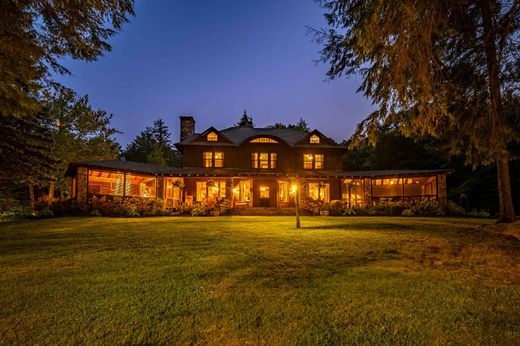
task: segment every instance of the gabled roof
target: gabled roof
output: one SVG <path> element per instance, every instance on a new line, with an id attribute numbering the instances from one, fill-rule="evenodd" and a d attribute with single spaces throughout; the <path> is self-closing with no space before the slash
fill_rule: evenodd
<path id="1" fill-rule="evenodd" d="M 182 169 L 154 164 L 131 161 L 115 160 L 104 160 L 100 161 L 95 161 L 75 162 L 70 164 L 64 176 L 73 176 L 75 173 L 78 167 L 83 167 L 113 170 L 114 171 L 119 171 L 154 174 L 154 175 L 161 174 L 174 174 L 182 171 Z"/>
<path id="2" fill-rule="evenodd" d="M 327 143 L 314 144 L 313 147 L 344 147 L 337 144 L 334 141 L 317 130 L 315 130 L 309 134 L 291 129 L 283 128 L 255 128 L 240 126 L 235 126 L 219 131 L 211 127 L 217 134 L 221 134 L 225 138 L 229 140 L 232 144 L 237 146 L 242 144 L 253 138 L 263 136 L 276 138 L 290 146 L 295 146 L 315 133 L 326 140 Z M 222 145 L 227 143 L 203 142 L 197 142 L 197 139 L 201 136 L 207 133 L 208 130 L 201 134 L 191 135 L 187 137 L 182 141 L 176 144 L 176 146 L 191 145 Z"/>
<path id="3" fill-rule="evenodd" d="M 321 147 L 340 146 L 345 147 L 337 144 L 334 140 L 329 137 L 326 136 L 318 130 L 314 128 L 314 130 L 307 134 L 303 139 L 296 143 L 297 146 L 302 147 Z M 310 137 L 314 135 L 318 136 L 321 139 L 319 143 L 310 143 Z"/>

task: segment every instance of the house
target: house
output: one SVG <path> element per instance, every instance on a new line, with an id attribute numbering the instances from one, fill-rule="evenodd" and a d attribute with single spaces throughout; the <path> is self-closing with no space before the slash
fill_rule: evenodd
<path id="1" fill-rule="evenodd" d="M 180 116 L 180 141 L 174 145 L 182 152 L 182 168 L 176 168 L 144 163 L 124 161 L 103 161 L 77 162 L 70 165 L 66 173 L 72 180 L 71 195 L 80 202 L 87 202 L 90 196 L 126 196 L 163 199 L 166 209 L 199 203 L 209 199 L 227 199 L 234 208 L 266 207 L 279 208 L 294 206 L 296 198 L 327 202 L 334 200 L 342 200 L 352 206 L 372 206 L 379 203 L 421 200 L 446 201 L 446 177 L 451 171 L 446 169 L 426 170 L 351 171 L 342 170 L 342 158 L 347 149 L 317 130 L 307 133 L 285 128 L 254 128 L 250 123 L 221 130 L 211 127 L 201 132 L 195 131 L 195 119 L 191 116 Z"/>

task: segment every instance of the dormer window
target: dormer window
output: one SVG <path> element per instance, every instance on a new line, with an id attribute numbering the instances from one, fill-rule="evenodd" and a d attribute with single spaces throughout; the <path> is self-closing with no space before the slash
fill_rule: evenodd
<path id="1" fill-rule="evenodd" d="M 271 138 L 265 137 L 258 137 L 260 138 L 256 138 L 250 141 L 250 143 L 277 143 L 279 142 Z"/>
<path id="2" fill-rule="evenodd" d="M 320 137 L 314 134 L 311 137 L 310 135 L 310 140 L 309 140 L 311 144 L 319 144 L 320 142 Z"/>
<path id="3" fill-rule="evenodd" d="M 214 132 L 210 132 L 207 136 L 207 141 L 211 141 L 214 142 L 218 141 L 218 135 Z"/>

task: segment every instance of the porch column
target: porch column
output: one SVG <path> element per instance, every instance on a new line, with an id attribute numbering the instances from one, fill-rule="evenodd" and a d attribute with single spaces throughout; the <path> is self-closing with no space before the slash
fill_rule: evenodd
<path id="1" fill-rule="evenodd" d="M 447 201 L 447 193 L 446 180 L 446 176 L 447 175 L 443 174 L 437 176 L 437 198 L 439 203 L 444 205 Z"/>
<path id="2" fill-rule="evenodd" d="M 364 181 L 364 207 L 372 207 L 372 187 L 371 182 L 372 184 L 372 179 L 370 178 L 365 178 Z"/>
<path id="3" fill-rule="evenodd" d="M 88 201 L 87 189 L 88 187 L 88 169 L 84 167 L 78 167 L 76 176 L 77 184 L 76 199 L 79 205 L 86 204 Z"/>
<path id="4" fill-rule="evenodd" d="M 165 195 L 165 186 L 166 180 L 164 177 L 160 176 L 159 176 L 157 177 L 156 178 L 156 184 L 157 182 L 156 193 L 157 191 L 156 199 L 162 199 L 162 208 L 165 208 L 165 202 L 166 204 Z"/>

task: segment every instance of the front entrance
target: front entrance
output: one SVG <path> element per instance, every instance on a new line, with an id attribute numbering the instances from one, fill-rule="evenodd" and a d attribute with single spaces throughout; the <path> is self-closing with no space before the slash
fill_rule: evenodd
<path id="1" fill-rule="evenodd" d="M 269 190 L 269 186 L 260 186 L 260 207 L 269 207 L 270 205 L 270 199 Z"/>

